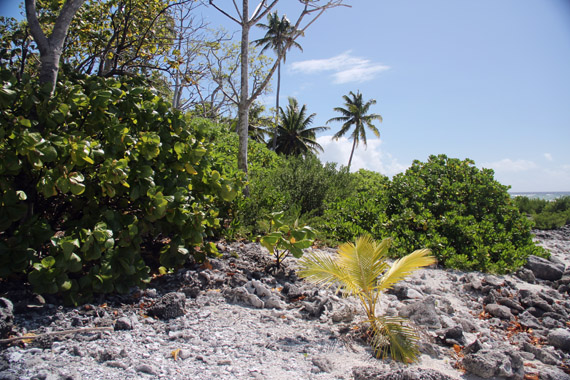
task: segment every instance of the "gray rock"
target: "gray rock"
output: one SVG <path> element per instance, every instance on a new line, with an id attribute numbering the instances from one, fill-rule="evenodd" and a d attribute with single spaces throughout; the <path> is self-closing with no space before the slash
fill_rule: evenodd
<path id="1" fill-rule="evenodd" d="M 539 278 L 545 280 L 555 281 L 561 279 L 564 273 L 564 266 L 560 264 L 554 263 L 546 259 L 536 256 L 532 255 L 528 257 L 525 267 L 532 271 L 536 278 Z"/>
<path id="2" fill-rule="evenodd" d="M 520 355 L 510 349 L 501 350 L 499 349 L 480 349 L 477 352 L 466 354 L 461 363 L 467 371 L 483 378 L 502 377 L 507 377 L 515 379 L 523 379 L 524 373 L 524 368 L 523 361 Z"/>
<path id="3" fill-rule="evenodd" d="M 545 364 L 552 365 L 556 365 L 558 361 L 551 353 L 546 350 L 533 345 L 525 341 L 522 346 L 523 350 L 530 353 L 534 355 L 535 358 Z"/>
<path id="4" fill-rule="evenodd" d="M 434 329 L 441 329 L 441 322 L 436 310 L 436 301 L 434 296 L 429 296 L 424 299 L 405 306 L 400 309 L 399 314 L 402 317 L 406 317 L 415 323 L 419 325 Z"/>
<path id="5" fill-rule="evenodd" d="M 276 296 L 270 296 L 264 303 L 264 307 L 267 308 L 271 308 L 278 309 L 282 310 L 286 308 L 286 304 L 280 299 Z"/>
<path id="6" fill-rule="evenodd" d="M 9 299 L 1 297 L 0 300 L 0 337 L 7 337 L 12 330 L 14 317 L 14 307 L 12 303 Z"/>
<path id="7" fill-rule="evenodd" d="M 185 315 L 185 305 L 186 297 L 184 293 L 177 292 L 173 292 L 165 295 L 157 301 L 154 305 L 150 306 L 147 310 L 148 315 L 161 319 L 167 319 L 176 318 Z"/>
<path id="8" fill-rule="evenodd" d="M 133 328 L 133 323 L 130 317 L 120 317 L 115 323 L 115 330 L 132 330 Z"/>
<path id="9" fill-rule="evenodd" d="M 485 310 L 490 314 L 495 317 L 502 319 L 509 320 L 514 317 L 513 316 L 513 315 L 508 307 L 497 304 L 489 304 L 485 306 Z"/>
<path id="10" fill-rule="evenodd" d="M 318 369 L 319 372 L 323 372 L 330 373 L 334 370 L 334 366 L 331 360 L 323 356 L 318 356 L 313 358 L 312 357 L 312 362 Z"/>
<path id="11" fill-rule="evenodd" d="M 535 284 L 536 280 L 534 273 L 530 269 L 526 268 L 521 268 L 516 272 L 516 276 L 522 280 L 528 283 Z"/>
<path id="12" fill-rule="evenodd" d="M 156 376 L 158 374 L 155 368 L 147 364 L 142 364 L 137 366 L 136 365 L 135 369 L 137 372 L 144 373 Z"/>
<path id="13" fill-rule="evenodd" d="M 416 368 L 403 368 L 391 371 L 384 370 L 373 367 L 358 367 L 353 369 L 354 380 L 453 380 L 454 378 L 432 369 Z"/>
<path id="14" fill-rule="evenodd" d="M 557 329 L 553 330 L 548 334 L 547 338 L 549 344 L 566 352 L 570 352 L 570 331 L 562 328 Z"/>

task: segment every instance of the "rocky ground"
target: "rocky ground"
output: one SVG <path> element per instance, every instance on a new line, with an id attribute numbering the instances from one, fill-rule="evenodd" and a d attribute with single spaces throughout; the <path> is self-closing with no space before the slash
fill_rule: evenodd
<path id="1" fill-rule="evenodd" d="M 1 341 L 0 346 L 0 379 L 357 379 L 465 379 L 496 378 L 561 380 L 570 378 L 570 225 L 560 230 L 536 233 L 538 242 L 553 253 L 550 261 L 532 257 L 528 265 L 514 275 L 498 276 L 431 268 L 418 271 L 382 298 L 382 313 L 409 317 L 421 334 L 421 356 L 419 362 L 409 365 L 375 359 L 362 336 L 360 307 L 355 300 L 338 298 L 332 289 L 322 290 L 300 280 L 295 276 L 296 259 L 286 259 L 284 270 L 275 273 L 270 255 L 256 243 L 218 244 L 224 257 L 210 261 L 211 266 L 186 269 L 155 279 L 147 290 L 135 290 L 127 295 L 106 297 L 96 303 L 75 308 L 62 307 L 21 290 L 7 291 L 0 300 L 0 335 L 13 337 L 32 336 L 27 340 Z"/>

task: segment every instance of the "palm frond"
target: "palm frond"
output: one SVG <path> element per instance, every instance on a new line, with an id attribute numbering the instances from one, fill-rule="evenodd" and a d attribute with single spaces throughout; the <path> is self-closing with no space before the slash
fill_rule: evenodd
<path id="1" fill-rule="evenodd" d="M 298 273 L 300 277 L 305 279 L 310 282 L 317 285 L 323 285 L 329 287 L 336 284 L 340 285 L 344 287 L 352 283 L 352 281 L 347 273 L 346 274 L 345 268 L 340 265 L 335 257 L 327 253 L 313 252 L 312 254 L 303 256 L 299 261 L 300 269 Z"/>
<path id="2" fill-rule="evenodd" d="M 370 333 L 371 331 L 370 344 L 374 351 L 376 357 L 384 359 L 390 356 L 392 359 L 403 362 L 412 362 L 418 360 L 419 352 L 417 345 L 419 338 L 417 332 L 405 323 L 407 323 L 406 319 L 395 317 L 385 317 L 377 317 L 372 321 L 370 321 Z"/>
<path id="3" fill-rule="evenodd" d="M 422 267 L 431 265 L 436 263 L 436 258 L 430 255 L 431 251 L 428 249 L 420 249 L 422 250 L 417 250 L 406 256 L 394 262 L 388 272 L 383 275 L 379 283 L 379 288 L 382 290 L 386 290 L 392 287 L 396 283 L 402 280 L 416 270 Z"/>

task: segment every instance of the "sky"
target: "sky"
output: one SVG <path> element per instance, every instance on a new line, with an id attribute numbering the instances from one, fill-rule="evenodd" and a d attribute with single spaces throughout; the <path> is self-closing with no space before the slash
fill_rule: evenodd
<path id="1" fill-rule="evenodd" d="M 369 111 L 383 116 L 383 123 L 375 123 L 382 135 L 379 139 L 368 133 L 368 144 L 358 146 L 350 170 L 367 169 L 391 176 L 406 170 L 414 160 L 426 161 L 430 155 L 445 154 L 449 157 L 474 160 L 477 167 L 494 169 L 496 180 L 511 187 L 511 192 L 570 191 L 570 0 L 345 0 L 351 7 L 341 7 L 329 10 L 316 21 L 298 41 L 304 51 L 290 50 L 282 70 L 280 104 L 286 104 L 289 95 L 306 105 L 309 113 L 316 113 L 313 126 L 325 125 L 328 119 L 339 116 L 332 108 L 344 106 L 342 95 L 360 91 L 365 100 L 375 99 L 377 103 Z M 340 123 L 329 123 L 331 129 L 318 135 L 318 142 L 325 148 L 320 160 L 347 165 L 352 143 L 346 138 L 335 141 L 330 137 L 340 129 Z M 213 26 L 221 25 L 233 32 L 239 26 L 210 8 L 204 10 L 204 17 Z M 294 22 L 300 10 L 299 2 L 291 0 L 281 0 L 276 9 Z M 0 15 L 12 14 L 19 0 L 0 0 Z M 275 94 L 265 96 L 260 100 L 273 107 Z M 264 30 L 253 28 L 250 39 L 261 38 Z M 230 1 L 216 1 L 229 12 L 233 11 Z M 250 0 L 250 9 L 256 8 L 257 1 Z"/>

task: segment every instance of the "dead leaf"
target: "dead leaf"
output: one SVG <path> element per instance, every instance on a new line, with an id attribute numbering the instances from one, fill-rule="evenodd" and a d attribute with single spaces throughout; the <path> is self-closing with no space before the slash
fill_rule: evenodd
<path id="1" fill-rule="evenodd" d="M 524 380 L 539 380 L 539 378 L 538 374 L 533 373 L 529 373 L 524 375 Z"/>
<path id="2" fill-rule="evenodd" d="M 212 270 L 213 268 L 210 262 L 209 261 L 205 261 L 201 266 L 200 269 L 204 269 L 203 270 L 207 269 Z"/>
<path id="3" fill-rule="evenodd" d="M 26 343 L 31 343 L 34 339 L 32 338 L 36 336 L 36 334 L 30 333 L 25 333 L 27 334 L 22 335 L 26 337 L 32 337 L 29 339 L 22 339 L 21 342 Z"/>
<path id="4" fill-rule="evenodd" d="M 181 350 L 182 349 L 176 349 L 171 352 L 171 355 L 175 361 L 178 360 L 179 354 Z"/>

